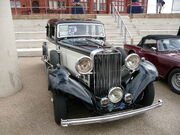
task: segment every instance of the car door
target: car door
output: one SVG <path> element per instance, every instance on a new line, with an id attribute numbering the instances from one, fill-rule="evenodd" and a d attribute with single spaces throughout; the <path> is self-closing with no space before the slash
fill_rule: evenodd
<path id="1" fill-rule="evenodd" d="M 166 45 L 166 44 L 163 42 L 167 40 L 166 39 L 162 40 L 159 40 L 158 42 L 158 46 L 157 57 L 158 55 L 157 62 L 157 68 L 159 72 L 159 74 L 163 79 L 167 74 L 168 72 L 174 64 L 174 60 L 173 62 L 172 60 L 168 54 L 170 53 L 166 53 L 168 52 L 164 50 Z"/>
<path id="2" fill-rule="evenodd" d="M 161 78 L 165 77 L 165 76 L 168 72 L 171 67 L 171 65 L 173 65 L 172 61 L 169 59 L 167 59 L 167 57 L 165 53 L 159 51 L 158 53 L 157 51 L 157 59 L 156 68 L 158 69 L 160 77 L 163 77 Z"/>
<path id="3" fill-rule="evenodd" d="M 157 45 L 157 41 L 153 39 L 147 39 L 143 41 L 141 46 L 142 48 L 141 47 L 141 52 L 140 56 L 143 57 L 145 57 L 145 59 L 151 62 L 157 67 L 158 67 L 158 62 L 157 64 L 158 60 Z"/>

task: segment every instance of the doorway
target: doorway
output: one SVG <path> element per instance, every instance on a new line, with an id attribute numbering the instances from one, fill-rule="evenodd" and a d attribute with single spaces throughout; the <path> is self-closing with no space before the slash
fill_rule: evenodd
<path id="1" fill-rule="evenodd" d="M 40 13 L 39 2 L 40 1 L 32 1 L 32 12 L 35 13 Z"/>

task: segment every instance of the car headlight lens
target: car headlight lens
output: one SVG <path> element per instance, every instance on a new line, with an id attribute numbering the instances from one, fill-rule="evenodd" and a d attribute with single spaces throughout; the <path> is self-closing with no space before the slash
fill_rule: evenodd
<path id="1" fill-rule="evenodd" d="M 140 61 L 140 57 L 136 54 L 131 54 L 127 56 L 125 60 L 125 65 L 128 69 L 132 70 L 135 70 L 139 65 Z"/>
<path id="2" fill-rule="evenodd" d="M 81 58 L 77 61 L 77 62 L 75 66 L 77 72 L 81 74 L 86 74 L 92 71 L 93 67 L 93 62 L 91 58 L 86 56 L 85 56 Z"/>
<path id="3" fill-rule="evenodd" d="M 123 92 L 122 88 L 118 87 L 113 87 L 115 88 L 110 89 L 108 96 L 109 100 L 113 103 L 118 103 L 120 100 L 121 102 L 121 100 L 123 97 Z"/>

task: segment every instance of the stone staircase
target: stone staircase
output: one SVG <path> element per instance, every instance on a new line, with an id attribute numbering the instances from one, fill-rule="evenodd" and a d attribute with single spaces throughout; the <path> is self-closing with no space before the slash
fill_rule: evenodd
<path id="1" fill-rule="evenodd" d="M 110 43 L 111 45 L 118 46 L 122 46 L 123 40 L 122 36 L 120 32 L 120 29 L 117 28 L 117 24 L 115 23 L 114 18 L 110 15 L 104 15 L 100 16 L 97 16 L 97 20 L 98 20 L 104 23 L 106 35 L 106 41 Z"/>
<path id="2" fill-rule="evenodd" d="M 41 54 L 41 47 L 43 42 L 46 41 L 45 31 L 45 27 L 47 22 L 47 19 L 15 19 L 14 22 L 14 26 L 16 41 L 16 45 L 17 51 L 19 56 L 40 56 Z"/>
<path id="3" fill-rule="evenodd" d="M 169 34 L 176 35 L 178 31 L 180 24 L 180 18 L 135 18 L 131 19 L 127 16 L 122 16 L 123 19 L 128 29 L 132 35 L 134 40 L 134 44 L 136 44 L 140 41 L 143 36 L 154 34 Z"/>
<path id="4" fill-rule="evenodd" d="M 46 39 L 45 27 L 48 20 L 49 19 L 15 19 L 14 22 L 15 33 L 16 39 L 16 46 L 18 51 L 18 55 L 21 56 L 40 56 L 41 54 L 41 47 L 43 42 L 45 41 L 49 42 Z M 130 19 L 129 16 L 124 16 L 123 14 L 122 18 L 133 38 L 134 44 L 137 44 L 143 36 L 150 34 L 176 34 L 178 30 L 179 26 L 180 18 L 136 18 Z M 120 28 L 117 27 L 117 24 L 112 16 L 113 15 L 97 15 L 97 20 L 98 20 L 104 23 L 105 27 L 106 37 L 107 42 L 114 46 L 119 46 L 123 47 L 123 37 L 121 33 Z M 49 45 L 54 47 L 50 42 Z"/>

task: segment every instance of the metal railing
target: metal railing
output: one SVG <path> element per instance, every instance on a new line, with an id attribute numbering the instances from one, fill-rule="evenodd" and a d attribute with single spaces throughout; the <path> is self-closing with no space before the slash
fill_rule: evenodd
<path id="1" fill-rule="evenodd" d="M 114 2 L 112 2 L 112 14 L 115 19 L 116 24 L 117 22 L 117 27 L 120 28 L 121 35 L 122 35 L 124 39 L 123 43 L 125 44 L 128 43 L 128 40 L 130 44 L 133 44 L 133 40 L 132 36 L 129 31 L 127 27 L 124 22 L 124 21 L 121 16 L 118 10 L 117 9 L 117 8 Z"/>

